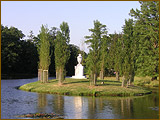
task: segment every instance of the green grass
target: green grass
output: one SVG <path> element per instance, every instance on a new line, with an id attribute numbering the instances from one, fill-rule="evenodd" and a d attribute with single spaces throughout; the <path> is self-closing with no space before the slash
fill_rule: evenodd
<path id="1" fill-rule="evenodd" d="M 150 88 L 155 87 L 159 87 L 159 78 L 158 76 L 157 80 L 151 81 L 151 77 L 147 76 L 145 77 L 135 77 L 134 84 L 135 85 L 143 86 L 152 87 Z"/>
<path id="2" fill-rule="evenodd" d="M 58 81 L 57 79 L 49 80 L 49 82 L 47 83 L 43 83 L 39 82 L 39 81 L 23 85 L 19 89 L 32 92 L 47 93 L 51 94 L 70 95 L 89 96 L 134 96 L 147 94 L 151 93 L 151 91 L 144 89 L 146 88 L 135 86 L 130 86 L 127 88 L 125 88 L 121 87 L 121 83 L 120 81 L 116 81 L 114 77 L 107 77 L 109 78 L 105 78 L 105 80 L 98 80 L 97 82 L 97 86 L 90 86 L 89 84 L 89 80 L 87 79 L 74 79 L 66 78 L 66 79 L 63 85 L 61 86 L 58 85 Z M 101 84 L 101 82 L 104 82 L 104 84 Z"/>

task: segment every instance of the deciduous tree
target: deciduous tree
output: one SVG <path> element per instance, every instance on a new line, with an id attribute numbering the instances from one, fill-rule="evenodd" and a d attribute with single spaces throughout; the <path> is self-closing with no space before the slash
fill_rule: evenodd
<path id="1" fill-rule="evenodd" d="M 42 25 L 40 33 L 40 37 L 38 38 L 40 38 L 39 49 L 38 48 L 39 52 L 38 50 L 39 56 L 39 69 L 46 70 L 50 69 L 49 68 L 50 62 L 51 64 L 50 59 L 50 45 L 48 28 L 46 26 Z M 48 81 L 44 81 L 47 79 L 41 81 L 43 82 L 47 82 Z"/>
<path id="2" fill-rule="evenodd" d="M 54 52 L 55 54 L 55 58 L 56 72 L 59 73 L 55 75 L 58 75 L 59 83 L 59 85 L 62 85 L 65 78 L 66 71 L 65 70 L 65 66 L 68 61 L 70 56 L 70 52 L 69 47 L 70 38 L 69 34 L 70 32 L 68 24 L 69 23 L 63 22 L 62 23 L 60 26 L 60 30 L 58 31 L 57 32 L 55 43 L 55 48 Z"/>
<path id="3" fill-rule="evenodd" d="M 106 25 L 101 24 L 97 19 L 95 22 L 94 20 L 94 27 L 93 29 L 89 29 L 90 32 L 92 32 L 91 36 L 85 36 L 86 39 L 88 39 L 84 42 L 88 44 L 89 44 L 89 52 L 87 60 L 87 63 L 88 71 L 90 75 L 90 80 L 92 85 L 96 85 L 97 77 L 98 74 L 100 69 L 100 50 L 102 42 L 102 39 L 103 35 L 106 35 Z"/>

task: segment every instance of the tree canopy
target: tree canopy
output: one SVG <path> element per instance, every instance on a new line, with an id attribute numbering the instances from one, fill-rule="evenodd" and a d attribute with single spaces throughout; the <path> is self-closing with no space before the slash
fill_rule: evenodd
<path id="1" fill-rule="evenodd" d="M 70 52 L 69 47 L 70 38 L 69 34 L 70 32 L 68 24 L 69 23 L 63 22 L 62 23 L 60 26 L 60 30 L 58 31 L 57 32 L 55 43 L 55 49 L 54 51 L 55 57 L 56 73 L 57 71 L 56 76 L 59 80 L 59 85 L 63 84 L 64 77 L 66 73 L 65 68 L 65 66 L 68 61 L 70 56 Z"/>
<path id="2" fill-rule="evenodd" d="M 157 79 L 159 71 L 159 31 L 159 1 L 141 1 L 140 4 L 141 4 L 141 8 L 140 10 L 136 9 L 137 10 L 131 9 L 130 14 L 131 16 L 135 18 L 135 24 L 137 37 L 139 38 L 138 45 L 138 57 L 136 61 L 137 66 L 137 70 L 136 73 L 140 75 L 147 76 L 152 76 L 152 79 Z"/>
<path id="3" fill-rule="evenodd" d="M 105 36 L 107 33 L 106 29 L 106 25 L 101 24 L 98 20 L 95 20 L 94 23 L 94 28 L 89 29 L 90 32 L 92 32 L 91 36 L 85 36 L 86 39 L 88 39 L 84 42 L 88 44 L 89 44 L 89 52 L 87 60 L 88 73 L 90 74 L 90 78 L 91 84 L 96 85 L 97 77 L 97 76 L 99 72 L 100 66 L 99 68 L 100 60 L 100 55 L 101 57 L 100 51 L 104 49 L 101 48 L 103 44 L 102 40 L 102 38 L 104 42 L 105 40 L 104 34 Z"/>

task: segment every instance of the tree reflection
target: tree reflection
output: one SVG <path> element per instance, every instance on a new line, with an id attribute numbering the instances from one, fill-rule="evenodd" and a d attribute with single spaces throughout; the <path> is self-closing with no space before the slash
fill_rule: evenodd
<path id="1" fill-rule="evenodd" d="M 128 98 L 130 97 L 126 98 L 115 98 L 109 99 L 109 103 L 110 102 L 113 109 L 112 112 L 115 116 L 113 117 L 118 118 L 132 118 L 133 108 L 133 98 Z"/>
<path id="2" fill-rule="evenodd" d="M 38 112 L 43 113 L 41 112 L 45 112 L 46 108 L 47 102 L 46 94 L 40 93 L 42 94 L 38 94 Z"/>
<path id="3" fill-rule="evenodd" d="M 95 114 L 96 114 L 96 101 L 95 97 L 91 98 L 93 97 L 89 98 L 88 105 L 88 118 L 93 119 Z"/>
<path id="4" fill-rule="evenodd" d="M 46 112 L 50 106 L 50 105 L 54 106 L 49 110 L 59 114 L 65 115 L 70 119 L 74 119 L 72 118 L 79 119 L 134 119 L 132 118 L 137 119 L 154 118 L 158 118 L 158 113 L 159 105 L 158 100 L 159 102 L 159 96 L 151 95 L 146 96 L 130 97 L 85 97 L 77 96 L 67 97 L 58 95 L 54 95 L 51 99 L 45 94 L 38 94 L 38 111 L 41 112 Z"/>
<path id="5" fill-rule="evenodd" d="M 55 94 L 53 101 L 53 108 L 56 113 L 62 113 L 63 115 L 64 111 L 64 96 L 56 95 Z"/>

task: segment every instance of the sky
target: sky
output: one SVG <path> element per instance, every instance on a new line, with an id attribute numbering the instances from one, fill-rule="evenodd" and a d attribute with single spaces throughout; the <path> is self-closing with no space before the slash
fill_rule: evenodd
<path id="1" fill-rule="evenodd" d="M 112 34 L 116 31 L 117 33 L 122 32 L 122 27 L 125 23 L 125 19 L 129 19 L 130 18 L 129 13 L 132 8 L 135 9 L 140 9 L 140 5 L 138 1 L 1 1 L 1 23 L 5 26 L 11 27 L 12 26 L 17 28 L 23 32 L 24 35 L 25 33 L 26 39 L 30 31 L 32 30 L 35 36 L 38 34 L 42 25 L 47 25 L 50 30 L 52 28 L 50 27 L 55 27 L 59 28 L 60 25 L 63 21 L 68 23 L 70 31 L 70 44 L 74 44 L 76 45 L 82 49 L 81 44 L 85 39 L 84 36 L 87 36 L 91 34 L 88 29 L 93 28 L 93 22 L 94 20 L 98 20 L 103 24 L 107 26 L 108 34 Z M 86 44 L 84 50 L 88 53 L 88 49 Z"/>

